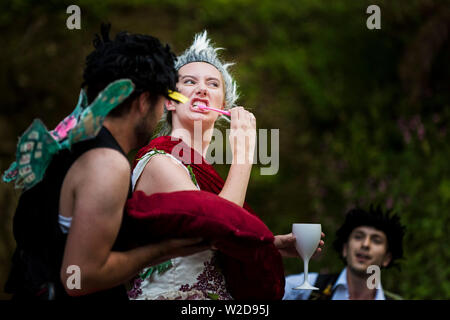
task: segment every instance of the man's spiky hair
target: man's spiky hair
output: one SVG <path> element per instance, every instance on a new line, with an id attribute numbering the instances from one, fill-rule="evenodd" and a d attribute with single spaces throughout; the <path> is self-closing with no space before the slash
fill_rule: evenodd
<path id="1" fill-rule="evenodd" d="M 388 266 L 388 268 L 395 265 L 396 260 L 403 258 L 403 248 L 402 244 L 405 231 L 405 227 L 401 224 L 399 215 L 391 214 L 391 210 L 383 211 L 380 206 L 375 207 L 371 204 L 368 211 L 358 208 L 354 208 L 347 213 L 343 224 L 336 233 L 336 238 L 333 244 L 336 250 L 345 263 L 345 260 L 342 256 L 342 250 L 344 245 L 348 240 L 350 235 L 354 229 L 360 226 L 369 226 L 384 232 L 387 238 L 387 251 L 391 253 L 392 258 Z"/>
<path id="2" fill-rule="evenodd" d="M 115 80 L 126 78 L 132 80 L 135 86 L 135 90 L 122 104 L 111 111 L 109 116 L 120 116 L 128 111 L 132 101 L 143 92 L 149 92 L 151 104 L 155 104 L 160 95 L 169 98 L 168 91 L 176 89 L 177 73 L 174 67 L 175 55 L 168 45 L 164 45 L 156 38 L 148 35 L 132 34 L 125 31 L 119 32 L 114 39 L 110 39 L 111 24 L 102 23 L 100 35 L 96 35 L 93 43 L 95 48 L 86 58 L 86 64 L 83 75 L 84 81 L 81 86 L 86 88 L 89 103 L 93 101 L 99 92 Z"/>
<path id="3" fill-rule="evenodd" d="M 175 68 L 177 71 L 184 65 L 195 62 L 204 62 L 213 65 L 221 74 L 224 82 L 225 92 L 225 103 L 226 101 L 225 109 L 229 109 L 235 106 L 235 104 L 239 96 L 236 82 L 227 69 L 235 63 L 228 63 L 222 62 L 218 54 L 218 51 L 224 48 L 215 48 L 211 43 L 211 41 L 208 37 L 207 31 L 206 30 L 195 35 L 192 45 L 179 56 L 178 56 L 175 64 Z M 171 114 L 166 111 L 162 120 L 163 124 L 159 135 L 165 135 L 170 134 L 171 128 Z"/>

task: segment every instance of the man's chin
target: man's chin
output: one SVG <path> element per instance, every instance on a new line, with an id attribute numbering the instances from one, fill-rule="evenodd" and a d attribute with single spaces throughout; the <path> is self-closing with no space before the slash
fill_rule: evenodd
<path id="1" fill-rule="evenodd" d="M 366 278 L 368 275 L 367 271 L 368 265 L 356 264 L 354 265 L 348 266 L 348 269 L 355 275 L 359 277 Z"/>
<path id="2" fill-rule="evenodd" d="M 138 148 L 140 148 L 146 145 L 150 142 L 152 135 L 153 128 L 149 128 L 149 126 L 143 123 L 135 127 L 135 135 L 138 146 Z"/>

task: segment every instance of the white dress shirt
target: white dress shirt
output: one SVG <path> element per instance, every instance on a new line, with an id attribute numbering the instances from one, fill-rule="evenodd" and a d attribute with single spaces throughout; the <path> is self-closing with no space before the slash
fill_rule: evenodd
<path id="1" fill-rule="evenodd" d="M 291 275 L 286 278 L 285 288 L 285 292 L 283 300 L 308 300 L 312 290 L 300 290 L 292 289 L 302 284 L 304 280 L 304 275 L 302 272 L 301 274 Z M 341 272 L 337 280 L 332 289 L 334 293 L 331 300 L 349 300 L 349 294 L 347 280 L 347 268 L 344 268 Z M 380 287 L 376 291 L 375 300 L 386 300 L 382 287 L 380 282 Z M 318 276 L 318 273 L 309 273 L 308 279 L 310 284 L 314 286 Z"/>

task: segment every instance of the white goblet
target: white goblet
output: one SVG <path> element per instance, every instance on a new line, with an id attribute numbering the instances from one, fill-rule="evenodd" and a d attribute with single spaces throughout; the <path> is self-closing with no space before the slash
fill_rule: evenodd
<path id="1" fill-rule="evenodd" d="M 292 228 L 292 232 L 296 239 L 296 248 L 302 258 L 304 262 L 304 280 L 303 284 L 299 286 L 293 289 L 319 290 L 308 282 L 308 268 L 309 260 L 316 250 L 319 244 L 321 237 L 321 224 L 293 224 Z"/>

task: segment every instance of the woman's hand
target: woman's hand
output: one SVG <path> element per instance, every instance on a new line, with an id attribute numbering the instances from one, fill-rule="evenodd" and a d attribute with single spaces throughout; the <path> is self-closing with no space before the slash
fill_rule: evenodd
<path id="1" fill-rule="evenodd" d="M 295 247 L 296 238 L 295 237 L 291 232 L 290 234 L 280 235 L 276 235 L 274 240 L 274 244 L 275 246 L 283 257 L 300 257 L 300 256 Z M 322 247 L 324 246 L 324 241 L 320 239 L 319 246 L 313 256 L 314 257 L 319 253 L 322 251 Z M 325 237 L 325 235 L 322 231 L 321 235 L 321 239 Z"/>
<path id="2" fill-rule="evenodd" d="M 255 149 L 256 141 L 256 120 L 253 114 L 247 111 L 242 107 L 237 107 L 230 110 L 231 114 L 230 134 L 229 139 L 233 156 L 233 160 L 226 180 L 223 188 L 219 195 L 220 196 L 242 207 L 244 203 L 251 171 Z"/>
<path id="3" fill-rule="evenodd" d="M 235 107 L 230 110 L 231 114 L 230 134 L 229 139 L 233 156 L 233 164 L 252 164 L 253 160 L 256 141 L 256 119 L 253 114 L 242 107 Z"/>

